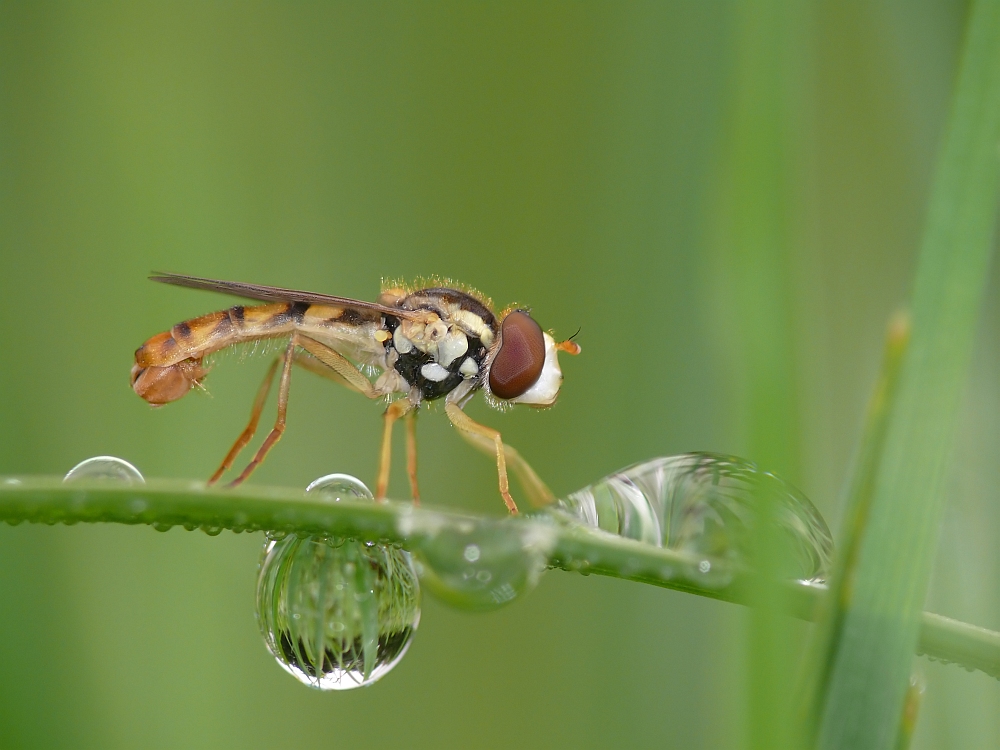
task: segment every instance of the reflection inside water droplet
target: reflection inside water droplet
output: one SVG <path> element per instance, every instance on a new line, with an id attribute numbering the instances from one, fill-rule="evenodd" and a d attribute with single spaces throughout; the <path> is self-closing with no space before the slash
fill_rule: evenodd
<path id="1" fill-rule="evenodd" d="M 446 603 L 466 609 L 479 610 L 495 609 L 506 604 L 535 587 L 546 566 L 548 553 L 553 542 L 550 528 L 538 525 L 530 526 L 503 521 L 490 526 L 456 526 L 443 528 L 417 542 L 416 552 L 418 563 L 417 571 L 425 588 Z"/>
<path id="2" fill-rule="evenodd" d="M 786 548 L 780 556 L 788 567 L 781 574 L 804 583 L 821 583 L 828 574 L 832 552 L 832 539 L 823 517 L 802 493 L 772 473 L 761 471 L 754 463 L 737 458 L 705 453 L 692 453 L 659 458 L 634 465 L 559 500 L 547 512 L 610 533 L 690 555 L 698 560 L 690 569 L 677 571 L 682 575 L 698 577 L 700 585 L 723 586 L 730 582 L 732 569 L 750 564 L 754 521 L 762 502 L 771 502 L 771 516 L 782 531 Z"/>
<path id="3" fill-rule="evenodd" d="M 345 690 L 370 685 L 388 673 L 402 658 L 410 644 L 420 618 L 418 581 L 408 552 L 386 545 L 369 546 L 353 541 L 302 539 L 288 535 L 280 541 L 269 541 L 264 552 L 257 586 L 257 613 L 265 643 L 280 665 L 302 683 L 323 690 Z"/>
<path id="4" fill-rule="evenodd" d="M 293 535 L 269 534 L 263 551 L 257 587 L 257 616 L 266 645 L 281 667 L 308 686 L 324 690 L 345 690 L 372 684 L 390 671 L 404 656 L 420 620 L 420 587 L 409 553 L 392 546 L 354 540 L 303 538 Z M 345 474 L 330 474 L 310 484 L 307 491 L 338 500 L 373 497 L 362 481 Z"/>
<path id="5" fill-rule="evenodd" d="M 84 460 L 72 468 L 64 477 L 63 482 L 86 481 L 105 481 L 128 484 L 145 484 L 144 478 L 137 468 L 125 460 L 111 456 L 98 456 Z"/>

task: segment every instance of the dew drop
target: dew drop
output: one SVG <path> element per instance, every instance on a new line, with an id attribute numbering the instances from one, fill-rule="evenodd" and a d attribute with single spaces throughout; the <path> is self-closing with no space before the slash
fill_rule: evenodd
<path id="1" fill-rule="evenodd" d="M 334 502 L 338 502 L 342 500 L 365 499 L 373 499 L 373 495 L 366 485 L 360 480 L 348 474 L 334 473 L 318 478 L 308 485 L 306 492 L 317 494 Z"/>
<path id="2" fill-rule="evenodd" d="M 416 553 L 420 563 L 421 581 L 427 590 L 446 603 L 460 608 L 483 611 L 497 609 L 534 588 L 545 568 L 552 539 L 546 527 L 534 528 L 504 521 L 484 528 L 458 524 L 441 529 L 417 543 Z"/>
<path id="3" fill-rule="evenodd" d="M 776 476 L 743 459 L 707 453 L 689 453 L 655 459 L 630 466 L 557 501 L 541 514 L 561 522 L 579 523 L 598 530 L 651 545 L 680 552 L 694 559 L 690 566 L 680 566 L 664 579 L 680 576 L 697 579 L 701 586 L 722 587 L 731 583 L 734 569 L 749 565 L 752 555 L 754 523 L 762 502 L 771 502 L 771 516 L 782 532 L 782 575 L 803 584 L 822 584 L 829 570 L 833 547 L 831 535 L 820 513 L 800 491 Z"/>
<path id="4" fill-rule="evenodd" d="M 88 481 L 104 481 L 130 485 L 135 484 L 145 484 L 144 478 L 137 468 L 125 460 L 111 456 L 98 456 L 84 460 L 72 468 L 64 477 L 63 482 Z"/>
<path id="5" fill-rule="evenodd" d="M 233 515 L 233 532 L 239 533 L 246 530 L 249 520 L 249 516 L 240 510 Z"/>
<path id="6" fill-rule="evenodd" d="M 162 532 L 166 532 L 173 528 L 173 524 L 165 522 L 153 522 L 152 527 L 155 531 Z"/>
<path id="7" fill-rule="evenodd" d="M 257 587 L 257 616 L 266 645 L 281 667 L 307 686 L 323 690 L 345 690 L 370 685 L 388 673 L 404 657 L 420 619 L 419 583 L 408 552 L 381 543 L 370 546 L 356 541 L 304 539 L 289 534 L 278 541 L 270 537 L 264 546 Z"/>
<path id="8" fill-rule="evenodd" d="M 219 535 L 224 528 L 220 525 L 202 525 L 200 528 L 206 535 L 214 537 Z"/>

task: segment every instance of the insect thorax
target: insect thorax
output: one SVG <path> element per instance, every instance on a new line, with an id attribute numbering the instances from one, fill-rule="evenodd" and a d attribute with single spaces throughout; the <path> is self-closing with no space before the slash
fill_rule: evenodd
<path id="1" fill-rule="evenodd" d="M 437 315 L 428 323 L 385 316 L 386 329 L 393 335 L 385 341 L 387 361 L 411 387 L 416 387 L 424 400 L 434 400 L 443 397 L 467 380 L 475 381 L 474 387 L 479 387 L 488 353 L 496 335 L 498 325 L 494 314 L 483 302 L 464 292 L 449 288 L 433 288 L 413 292 L 400 302 L 400 307 L 409 310 L 427 310 Z"/>

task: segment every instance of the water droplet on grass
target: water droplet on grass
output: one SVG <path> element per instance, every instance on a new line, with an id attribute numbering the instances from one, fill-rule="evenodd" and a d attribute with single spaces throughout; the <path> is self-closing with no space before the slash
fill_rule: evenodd
<path id="1" fill-rule="evenodd" d="M 821 583 L 828 574 L 832 553 L 832 537 L 821 515 L 802 493 L 782 479 L 742 459 L 706 453 L 691 453 L 648 460 L 624 469 L 557 501 L 547 513 L 616 535 L 687 554 L 695 560 L 689 569 L 675 572 L 699 580 L 700 585 L 723 586 L 730 582 L 732 569 L 750 564 L 753 540 L 752 528 L 762 501 L 772 502 L 772 516 L 782 531 L 786 543 L 784 576 L 806 583 Z"/>
<path id="2" fill-rule="evenodd" d="M 553 540 L 549 529 L 543 526 L 529 527 L 517 523 L 500 522 L 487 527 L 463 527 L 459 524 L 443 528 L 419 542 L 417 546 L 418 572 L 426 589 L 444 602 L 461 608 L 481 611 L 495 609 L 508 603 L 535 587 L 546 565 Z"/>
<path id="3" fill-rule="evenodd" d="M 408 552 L 386 545 L 369 546 L 356 541 L 303 539 L 290 535 L 266 544 L 260 568 L 257 591 L 257 613 L 265 643 L 280 665 L 302 683 L 323 690 L 345 690 L 370 685 L 388 673 L 403 658 L 420 620 L 419 585 Z"/>
<path id="4" fill-rule="evenodd" d="M 318 494 L 335 502 L 343 500 L 364 499 L 373 499 L 373 495 L 366 485 L 360 480 L 350 475 L 338 473 L 334 473 L 318 478 L 308 485 L 306 492 Z"/>
<path id="5" fill-rule="evenodd" d="M 396 547 L 357 540 L 304 538 L 279 532 L 269 533 L 260 564 L 257 591 L 257 614 L 265 643 L 280 666 L 304 684 L 322 690 L 344 690 L 370 685 L 385 675 L 401 660 L 411 642 L 420 619 L 420 587 L 410 554 Z M 351 475 L 333 474 L 318 478 L 306 491 L 336 501 L 374 498 L 364 483 Z"/>
<path id="6" fill-rule="evenodd" d="M 145 484 L 144 478 L 137 468 L 125 460 L 111 456 L 98 456 L 84 460 L 72 468 L 64 477 L 63 482 L 86 481 L 104 481 L 128 484 Z"/>

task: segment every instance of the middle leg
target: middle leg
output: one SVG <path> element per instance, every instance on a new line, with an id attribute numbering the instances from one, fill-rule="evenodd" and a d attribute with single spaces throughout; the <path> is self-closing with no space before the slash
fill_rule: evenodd
<path id="1" fill-rule="evenodd" d="M 384 414 L 384 423 L 383 436 L 380 457 L 380 464 L 376 487 L 375 500 L 380 501 L 385 499 L 388 487 L 391 463 L 391 438 L 393 425 L 400 418 L 406 415 L 413 407 L 408 399 L 404 398 L 394 401 L 389 405 Z"/>
<path id="2" fill-rule="evenodd" d="M 414 505 L 420 505 L 420 500 L 417 479 L 417 456 L 416 433 L 416 419 L 418 411 L 415 407 L 409 411 L 406 416 L 407 438 L 407 468 L 411 489 L 412 500 Z"/>

